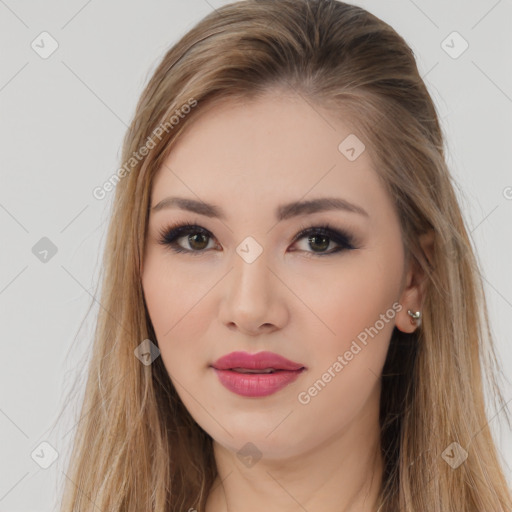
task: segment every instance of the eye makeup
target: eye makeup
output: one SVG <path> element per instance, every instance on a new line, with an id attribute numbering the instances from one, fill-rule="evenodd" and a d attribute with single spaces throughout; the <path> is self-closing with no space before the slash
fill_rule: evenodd
<path id="1" fill-rule="evenodd" d="M 211 250 L 208 246 L 210 241 L 214 239 L 213 234 L 205 228 L 195 223 L 185 222 L 177 222 L 166 225 L 166 227 L 159 230 L 158 237 L 158 243 L 176 253 L 183 253 L 195 256 L 204 254 L 207 250 Z M 327 249 L 320 249 L 320 251 L 301 251 L 310 256 L 317 256 L 321 257 L 333 255 L 343 251 L 356 249 L 355 237 L 347 231 L 332 227 L 328 222 L 317 225 L 303 225 L 291 241 L 295 243 L 306 237 L 310 248 L 312 245 L 325 245 L 327 242 L 327 247 L 334 243 L 336 246 L 327 252 L 321 252 Z M 182 239 L 192 248 L 188 249 L 178 242 Z M 189 244 L 199 244 L 200 247 L 195 249 Z"/>

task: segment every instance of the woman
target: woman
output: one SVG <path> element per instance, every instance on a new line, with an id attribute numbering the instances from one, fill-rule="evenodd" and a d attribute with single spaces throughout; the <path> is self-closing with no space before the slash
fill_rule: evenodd
<path id="1" fill-rule="evenodd" d="M 115 199 L 107 240 L 100 311 L 86 391 L 61 511 L 229 511 L 282 510 L 443 512 L 510 511 L 512 502 L 484 410 L 485 383 L 502 402 L 494 371 L 495 359 L 479 272 L 444 157 L 443 138 L 435 108 L 418 71 L 412 51 L 391 27 L 363 9 L 332 0 L 247 0 L 222 7 L 195 26 L 166 54 L 143 93 L 123 145 L 123 164 L 115 179 Z"/>

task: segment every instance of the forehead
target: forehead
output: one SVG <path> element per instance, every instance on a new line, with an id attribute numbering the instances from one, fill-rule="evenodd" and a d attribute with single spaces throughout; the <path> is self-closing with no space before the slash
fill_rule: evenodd
<path id="1" fill-rule="evenodd" d="M 179 195 L 215 203 L 255 209 L 285 202 L 327 196 L 340 196 L 369 210 L 373 200 L 385 200 L 385 194 L 368 153 L 362 149 L 365 143 L 339 117 L 296 94 L 274 93 L 242 102 L 226 100 L 208 105 L 206 109 L 195 112 L 194 117 L 174 145 L 164 163 L 156 174 L 153 184 L 153 205 L 170 194 Z M 356 159 L 348 158 L 345 150 L 355 147 Z"/>

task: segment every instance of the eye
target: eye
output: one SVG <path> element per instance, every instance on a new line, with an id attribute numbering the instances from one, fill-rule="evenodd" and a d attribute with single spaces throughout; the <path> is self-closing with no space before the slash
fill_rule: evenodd
<path id="1" fill-rule="evenodd" d="M 207 248 L 207 240 L 212 237 L 212 234 L 207 230 L 197 225 L 186 222 L 185 223 L 177 224 L 169 226 L 159 232 L 159 238 L 158 242 L 163 245 L 168 247 L 173 251 L 178 253 L 182 252 L 197 255 L 204 253 L 204 249 Z M 185 248 L 177 242 L 184 237 L 186 241 L 192 248 L 192 250 Z"/>
<path id="2" fill-rule="evenodd" d="M 313 252 L 305 251 L 310 256 L 327 256 L 345 250 L 351 250 L 355 249 L 355 241 L 353 236 L 345 231 L 336 229 L 326 223 L 319 226 L 303 227 L 299 233 L 293 238 L 295 242 L 307 237 L 307 246 L 313 249 Z M 328 252 L 324 252 L 333 242 L 336 246 Z"/>
<path id="3" fill-rule="evenodd" d="M 302 227 L 299 233 L 294 237 L 293 242 L 297 242 L 307 237 L 306 245 L 314 251 L 303 250 L 309 256 L 327 256 L 345 250 L 352 250 L 356 248 L 354 238 L 352 235 L 344 231 L 332 227 L 327 223 L 319 226 Z M 186 222 L 179 224 L 171 225 L 163 229 L 159 233 L 159 243 L 170 248 L 173 252 L 197 255 L 204 254 L 205 250 L 208 249 L 209 242 L 213 237 L 210 231 L 197 225 Z M 180 239 L 184 239 L 184 243 L 188 245 L 190 249 L 179 243 Z M 333 242 L 336 246 L 328 252 L 324 252 L 330 247 Z"/>

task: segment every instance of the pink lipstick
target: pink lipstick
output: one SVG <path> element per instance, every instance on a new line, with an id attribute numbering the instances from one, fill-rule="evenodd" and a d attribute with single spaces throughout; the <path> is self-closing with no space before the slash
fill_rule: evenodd
<path id="1" fill-rule="evenodd" d="M 215 371 L 221 383 L 229 390 L 239 395 L 249 397 L 259 397 L 271 395 L 296 380 L 305 368 L 302 364 L 291 361 L 277 354 L 266 351 L 253 354 L 238 351 L 226 355 L 220 358 L 211 365 Z"/>

